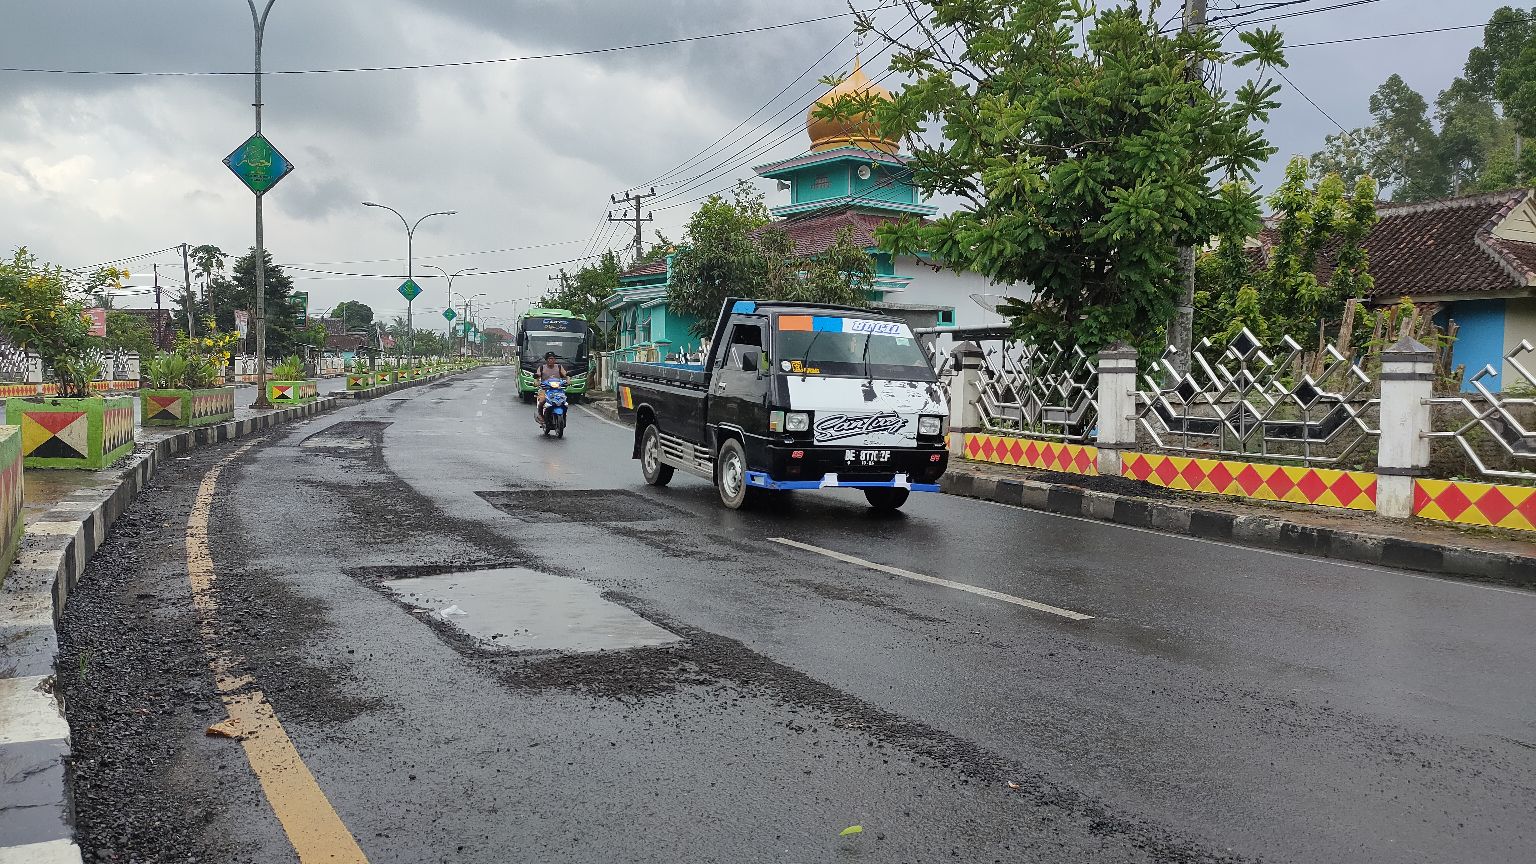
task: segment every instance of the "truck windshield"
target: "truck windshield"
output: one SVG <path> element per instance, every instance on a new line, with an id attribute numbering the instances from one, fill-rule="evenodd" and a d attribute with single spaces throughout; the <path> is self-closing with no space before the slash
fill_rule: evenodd
<path id="1" fill-rule="evenodd" d="M 815 317 L 813 325 L 804 327 L 798 319 L 812 316 L 781 316 L 774 346 L 776 367 L 779 371 L 797 374 L 844 377 L 869 377 L 878 379 L 932 381 L 935 377 L 926 355 L 905 324 L 864 319 Z"/>

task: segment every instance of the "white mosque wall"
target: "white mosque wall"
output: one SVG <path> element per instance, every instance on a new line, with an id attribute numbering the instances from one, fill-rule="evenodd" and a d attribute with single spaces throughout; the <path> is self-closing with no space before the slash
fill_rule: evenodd
<path id="1" fill-rule="evenodd" d="M 894 263 L 895 275 L 913 278 L 904 291 L 888 294 L 885 299 L 893 303 L 950 306 L 955 309 L 955 325 L 961 327 L 999 325 L 1005 323 L 1005 319 L 975 302 L 970 295 L 1002 295 L 1027 300 L 1033 293 L 1029 286 L 995 284 L 980 274 L 942 269 L 935 271 L 932 266 L 911 257 L 898 257 Z M 939 348 L 948 350 L 950 339 L 940 339 Z"/>

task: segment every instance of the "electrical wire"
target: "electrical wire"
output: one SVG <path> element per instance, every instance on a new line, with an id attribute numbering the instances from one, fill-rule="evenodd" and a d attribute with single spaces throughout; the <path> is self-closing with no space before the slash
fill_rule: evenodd
<path id="1" fill-rule="evenodd" d="M 263 70 L 263 75 L 292 75 L 406 71 L 476 66 L 597 55 L 645 48 L 662 47 L 727 37 L 754 34 L 859 15 L 881 8 L 877 6 L 865 11 L 855 10 L 794 21 L 737 30 L 616 46 L 501 58 L 401 65 L 344 67 L 292 70 Z M 0 72 L 70 75 L 92 75 L 134 77 L 195 77 L 252 76 L 253 70 L 231 71 L 153 71 L 131 70 L 89 70 L 13 67 L 0 67 Z"/>

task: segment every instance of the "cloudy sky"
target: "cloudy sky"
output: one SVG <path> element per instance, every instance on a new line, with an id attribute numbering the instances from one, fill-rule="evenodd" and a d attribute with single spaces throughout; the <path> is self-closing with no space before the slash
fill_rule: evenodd
<path id="1" fill-rule="evenodd" d="M 350 298 L 367 302 L 383 315 L 403 314 L 405 305 L 394 289 L 404 271 L 404 229 L 390 212 L 360 206 L 364 199 L 388 204 L 414 217 L 437 209 L 459 212 L 423 223 L 416 241 L 417 277 L 434 273 L 423 265 L 505 272 L 459 278 L 453 288 L 479 298 L 492 322 L 510 320 L 518 298 L 538 296 L 557 263 L 625 242 L 625 228 L 602 221 L 612 193 L 657 184 L 653 226 L 675 238 L 695 199 L 751 175 L 750 166 L 805 150 L 802 117 L 819 76 L 847 70 L 854 50 L 847 17 L 735 36 L 580 56 L 414 70 L 264 75 L 264 132 L 298 169 L 266 197 L 266 245 L 310 294 L 312 312 Z M 182 244 L 211 243 L 237 253 L 253 243 L 253 199 L 220 162 L 252 131 L 250 76 L 115 76 L 0 72 L 0 246 L 27 246 L 45 259 L 76 268 Z M 268 25 L 264 58 L 268 72 L 488 60 L 627 45 L 787 23 L 847 11 L 843 0 L 732 2 L 701 0 L 277 0 Z M 0 0 L 0 66 L 72 70 L 249 71 L 252 27 L 245 0 Z M 1292 49 L 1288 76 L 1321 110 L 1288 87 L 1268 132 L 1281 151 L 1260 180 L 1274 182 L 1287 155 L 1316 151 L 1336 120 L 1351 129 L 1368 121 L 1367 96 L 1394 71 L 1431 100 L 1457 74 L 1480 28 Z M 1276 22 L 1291 44 L 1481 23 L 1501 4 L 1492 0 L 1373 0 L 1329 11 L 1347 0 L 1307 0 L 1267 14 L 1324 9 Z M 423 279 L 417 319 L 437 323 L 448 292 L 443 279 Z M 148 283 L 152 263 L 161 262 L 166 286 L 179 276 L 179 256 L 164 254 L 133 259 L 131 285 Z M 1212 17 L 1278 0 L 1211 0 Z M 703 153 L 766 102 L 768 108 Z M 876 78 L 885 66 L 877 53 L 866 69 Z"/>

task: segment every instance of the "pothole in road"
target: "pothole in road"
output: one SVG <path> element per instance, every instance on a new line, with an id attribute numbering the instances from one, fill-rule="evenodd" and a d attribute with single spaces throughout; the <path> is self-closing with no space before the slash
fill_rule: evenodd
<path id="1" fill-rule="evenodd" d="M 429 616 L 463 634 L 483 649 L 501 652 L 532 651 L 583 652 L 610 651 L 662 645 L 679 641 L 679 637 L 618 604 L 604 599 L 596 588 L 582 579 L 558 576 L 524 568 L 512 567 L 398 579 L 382 582 L 382 587 L 420 618 Z"/>
<path id="2" fill-rule="evenodd" d="M 391 423 L 379 421 L 341 421 L 304 438 L 299 445 L 302 450 L 340 455 L 352 455 L 375 450 L 382 446 L 383 432 Z"/>
<path id="3" fill-rule="evenodd" d="M 539 523 L 554 521 L 588 523 L 634 522 L 688 515 L 678 509 L 626 490 L 582 489 L 521 489 L 515 490 L 481 491 L 476 493 L 494 507 L 524 522 Z"/>

